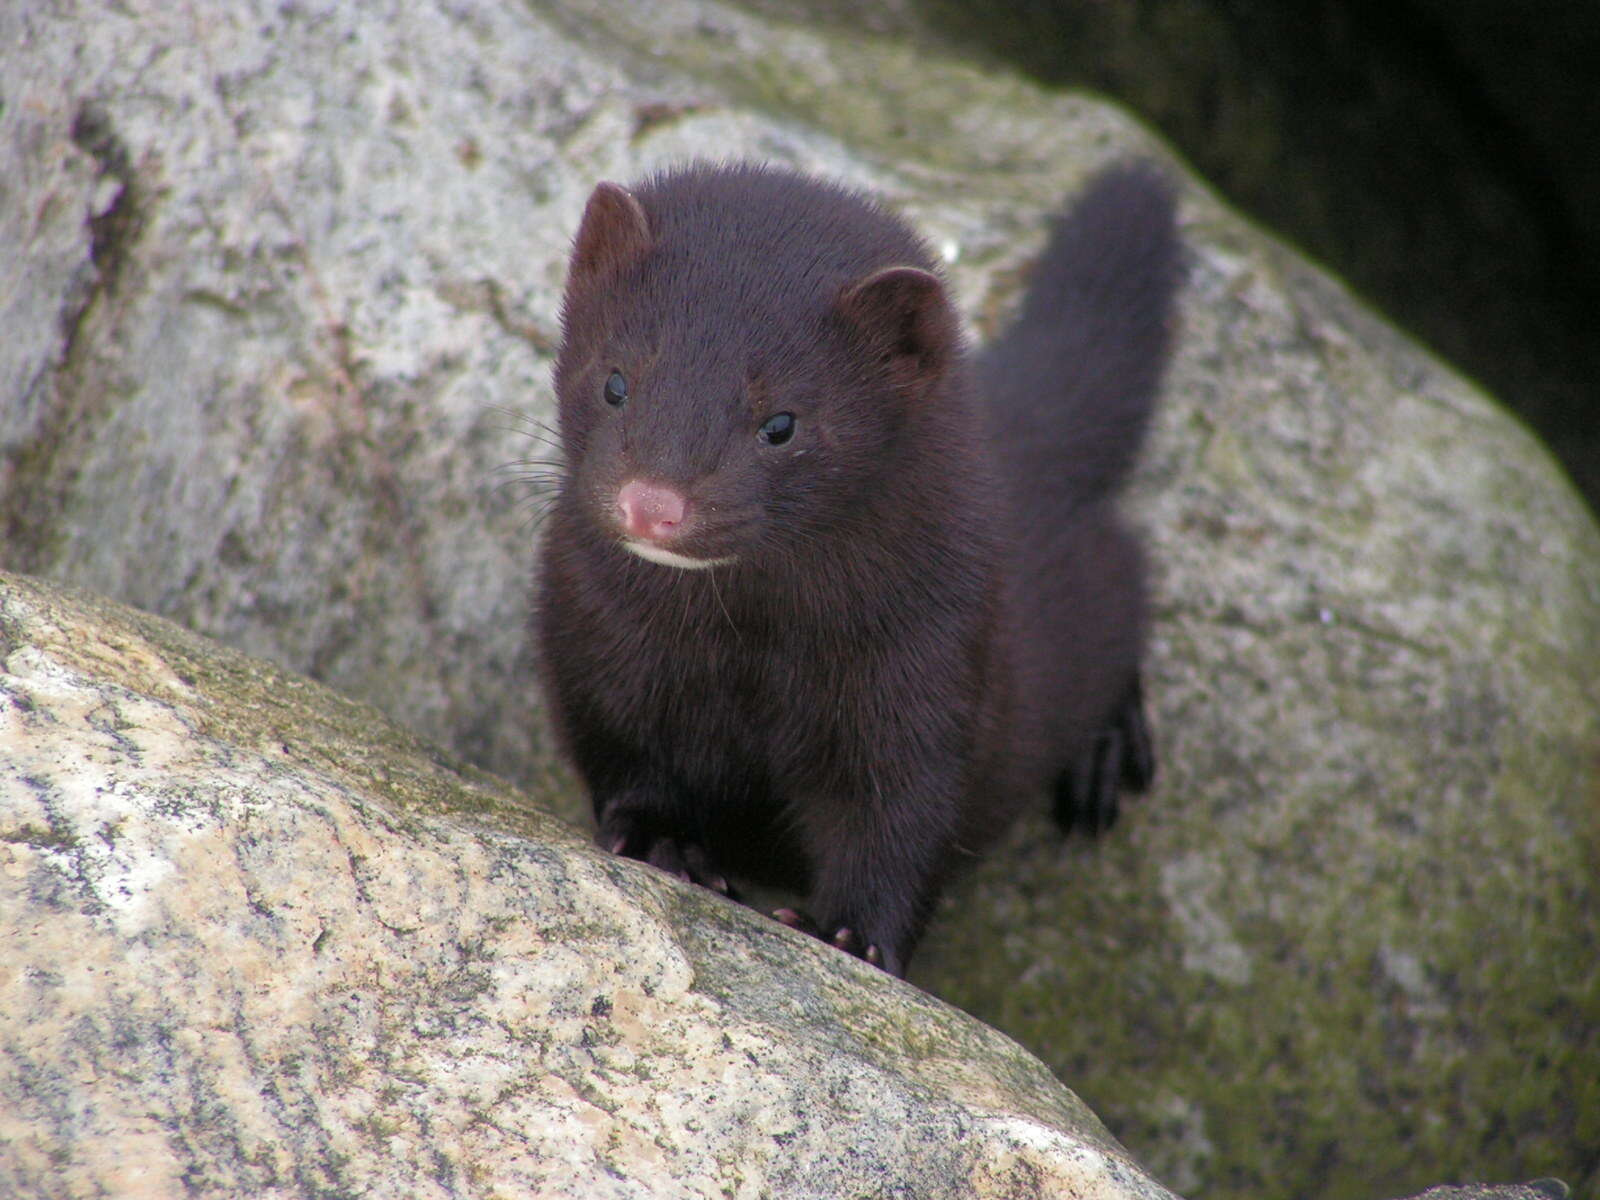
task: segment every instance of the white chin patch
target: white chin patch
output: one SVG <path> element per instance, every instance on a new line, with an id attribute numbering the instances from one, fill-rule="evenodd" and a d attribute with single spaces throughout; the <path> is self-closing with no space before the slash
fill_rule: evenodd
<path id="1" fill-rule="evenodd" d="M 625 539 L 621 543 L 626 550 L 645 560 L 662 565 L 689 570 L 705 569 L 730 564 L 737 560 L 733 556 L 709 559 L 699 559 L 687 557 L 648 543 Z"/>

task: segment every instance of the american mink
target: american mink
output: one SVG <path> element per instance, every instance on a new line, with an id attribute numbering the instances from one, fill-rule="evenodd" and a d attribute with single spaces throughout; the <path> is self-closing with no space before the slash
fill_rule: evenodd
<path id="1" fill-rule="evenodd" d="M 601 845 L 727 893 L 731 874 L 808 891 L 808 910 L 774 914 L 900 976 L 948 872 L 981 850 L 1029 796 L 1052 792 L 1058 823 L 1097 832 L 1115 819 L 1119 788 L 1144 789 L 1155 770 L 1139 687 L 1145 601 L 1140 547 L 1112 510 L 1113 495 L 1141 443 L 1167 352 L 1179 253 L 1170 188 L 1149 166 L 1121 166 L 1102 174 L 1053 231 L 1016 324 L 975 363 L 930 249 L 903 221 L 855 191 L 769 166 L 696 164 L 655 175 L 630 188 L 602 182 L 586 204 L 571 260 L 555 374 L 564 465 L 544 547 L 536 631 L 556 730 L 591 792 Z"/>

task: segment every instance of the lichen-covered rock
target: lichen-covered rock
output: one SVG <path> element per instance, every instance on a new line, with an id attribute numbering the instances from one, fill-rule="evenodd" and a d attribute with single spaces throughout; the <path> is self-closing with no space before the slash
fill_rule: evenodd
<path id="1" fill-rule="evenodd" d="M 947 899 L 912 978 L 1009 1032 L 1049 1061 L 1179 1191 L 1350 1197 L 1415 1189 L 1436 1178 L 1559 1175 L 1600 1197 L 1600 531 L 1541 446 L 1469 384 L 1361 308 L 1306 263 L 1239 228 L 1193 226 L 1184 349 L 1135 500 L 1159 576 L 1151 671 L 1162 784 L 1100 845 L 1062 844 L 1040 813 Z"/>
<path id="2" fill-rule="evenodd" d="M 451 766 L 370 710 L 152 618 L 12 575 L 0 577 L 0 1196 L 23 1198 L 110 1196 L 699 1197 L 1166 1197 L 1039 1062 L 973 1019 L 803 936 L 642 866 L 603 856 L 493 780 Z"/>
<path id="3" fill-rule="evenodd" d="M 115 595 L 331 684 L 575 815 L 583 801 L 552 765 L 522 651 L 540 472 L 541 440 L 564 251 L 589 187 L 695 153 L 770 157 L 881 191 L 955 256 L 950 275 L 982 332 L 1000 318 L 1048 211 L 1107 159 L 1166 153 L 1118 111 L 940 59 L 896 40 L 812 29 L 709 2 L 588 0 L 542 5 L 58 2 L 0 9 L 0 407 L 0 563 Z M 1135 500 L 1159 570 L 1150 691 L 1164 773 L 1103 844 L 1063 846 L 1035 819 L 950 899 L 914 967 L 916 980 L 1020 1038 L 1077 1088 L 1167 1183 L 1210 1196 L 1375 1197 L 1449 1178 L 1559 1175 L 1600 1196 L 1600 882 L 1600 534 L 1539 447 L 1481 395 L 1191 183 L 1182 210 L 1192 260 L 1180 351 Z M 323 765 L 387 779 L 384 726 Z M 323 860 L 310 856 L 294 886 L 315 895 Z M 453 804 L 450 787 L 406 812 Z M 305 1111 L 324 1101 L 276 1088 Z"/>

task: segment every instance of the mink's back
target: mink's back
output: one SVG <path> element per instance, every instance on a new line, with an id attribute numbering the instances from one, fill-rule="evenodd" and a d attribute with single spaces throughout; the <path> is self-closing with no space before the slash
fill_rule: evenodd
<path id="1" fill-rule="evenodd" d="M 1115 510 L 1115 498 L 1146 436 L 1173 334 L 1175 295 L 1182 274 L 1172 186 L 1152 167 L 1134 162 L 1100 173 L 1054 227 L 1029 281 L 1025 300 L 1015 323 L 979 359 L 993 452 L 1007 489 L 1009 612 L 1006 635 L 1015 669 L 1017 704 L 1014 737 L 1020 772 L 1036 783 L 1058 779 L 1103 730 L 1110 716 L 1136 700 L 1146 621 L 1146 584 L 1142 545 Z"/>

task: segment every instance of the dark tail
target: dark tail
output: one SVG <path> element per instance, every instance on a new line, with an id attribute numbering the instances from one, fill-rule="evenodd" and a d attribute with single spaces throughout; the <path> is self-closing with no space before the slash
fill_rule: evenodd
<path id="1" fill-rule="evenodd" d="M 978 368 L 992 409 L 1003 466 L 1048 506 L 1043 510 L 1059 514 L 1112 492 L 1127 473 L 1143 441 L 1172 338 L 1174 296 L 1183 273 L 1172 186 L 1151 164 L 1134 163 L 1115 166 L 1095 177 L 1075 205 L 1057 221 L 1047 246 L 1034 267 L 1023 308 L 1014 325 L 982 354 Z"/>

